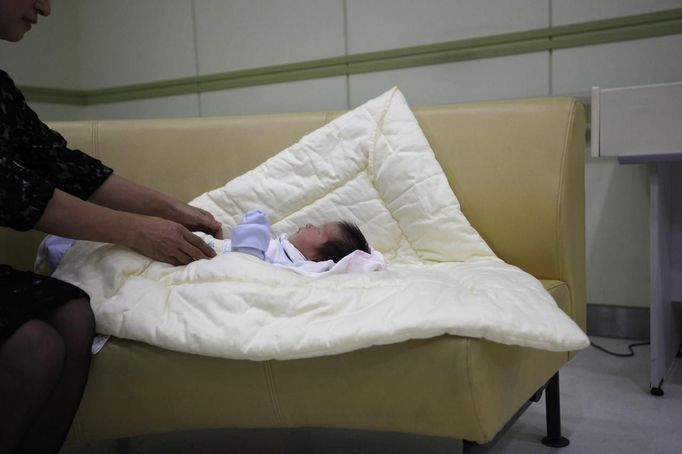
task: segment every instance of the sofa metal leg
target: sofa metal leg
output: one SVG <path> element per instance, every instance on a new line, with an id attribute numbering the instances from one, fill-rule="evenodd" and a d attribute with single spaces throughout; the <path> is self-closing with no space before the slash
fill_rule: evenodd
<path id="1" fill-rule="evenodd" d="M 559 373 L 557 372 L 548 382 L 545 390 L 546 410 L 547 436 L 542 439 L 542 443 L 547 446 L 554 447 L 564 447 L 569 445 L 569 440 L 561 435 L 561 416 L 560 403 L 559 380 Z"/>
<path id="2" fill-rule="evenodd" d="M 559 374 L 557 371 L 550 379 L 544 387 L 546 407 L 547 436 L 542 438 L 542 443 L 547 446 L 554 447 L 564 447 L 570 444 L 569 440 L 561 435 L 561 419 L 559 385 Z M 541 399 L 543 388 L 540 388 L 517 412 L 491 441 L 483 444 L 467 441 L 463 441 L 463 454 L 485 454 L 489 452 L 499 440 L 508 430 L 515 421 L 519 418 L 532 402 L 537 402 Z"/>

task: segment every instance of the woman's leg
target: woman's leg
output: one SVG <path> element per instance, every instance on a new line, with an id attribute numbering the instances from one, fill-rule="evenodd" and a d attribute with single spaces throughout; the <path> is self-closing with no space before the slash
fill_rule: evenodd
<path id="1" fill-rule="evenodd" d="M 53 327 L 41 320 L 33 319 L 21 325 L 0 347 L 0 421 L 0 453 L 13 453 L 44 407 L 60 379 L 65 356 L 65 348 L 61 336 Z"/>
<path id="2" fill-rule="evenodd" d="M 52 326 L 61 338 L 65 351 L 62 371 L 60 379 L 38 417 L 30 428 L 20 446 L 23 452 L 58 452 L 64 441 L 79 405 L 87 380 L 91 355 L 91 346 L 95 331 L 94 316 L 87 298 L 78 298 L 70 301 L 51 311 L 43 320 Z"/>

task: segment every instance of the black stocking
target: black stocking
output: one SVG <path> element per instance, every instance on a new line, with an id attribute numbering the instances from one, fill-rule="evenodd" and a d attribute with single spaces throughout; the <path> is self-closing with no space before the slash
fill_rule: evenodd
<path id="1" fill-rule="evenodd" d="M 46 345 L 55 366 L 44 359 L 32 361 L 33 370 L 27 370 L 21 377 L 22 381 L 28 375 L 30 380 L 40 382 L 26 387 L 27 394 L 22 398 L 16 398 L 18 407 L 28 407 L 27 403 L 36 404 L 31 406 L 32 410 L 17 428 L 16 433 L 23 436 L 19 442 L 17 452 L 57 453 L 62 445 L 79 405 L 88 375 L 91 355 L 90 350 L 95 328 L 94 318 L 88 300 L 83 297 L 68 302 L 54 309 L 44 317 L 43 321 L 33 320 L 23 325 L 2 347 L 2 353 L 18 333 L 29 324 L 37 324 L 51 330 L 52 337 L 39 348 L 25 348 L 7 362 L 4 357 L 0 363 L 4 369 L 6 364 L 18 363 L 22 362 L 21 354 L 47 355 L 42 348 Z M 7 418 L 12 419 L 11 412 Z"/>
<path id="2" fill-rule="evenodd" d="M 16 448 L 42 410 L 61 377 L 65 354 L 64 344 L 56 330 L 44 321 L 34 319 L 22 324 L 0 347 L 0 420 L 0 453 L 12 453 Z"/>

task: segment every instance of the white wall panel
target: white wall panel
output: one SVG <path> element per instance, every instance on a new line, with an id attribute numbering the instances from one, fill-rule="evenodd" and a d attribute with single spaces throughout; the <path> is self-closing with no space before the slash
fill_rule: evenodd
<path id="1" fill-rule="evenodd" d="M 201 93 L 202 116 L 240 115 L 297 112 L 347 110 L 346 87 L 346 77 L 333 77 L 327 78 L 233 89 L 229 90 Z"/>
<path id="2" fill-rule="evenodd" d="M 63 121 L 82 120 L 85 115 L 85 108 L 81 106 L 73 105 L 42 103 L 34 103 L 30 102 L 29 105 L 43 122 L 52 121 Z"/>
<path id="3" fill-rule="evenodd" d="M 547 27 L 549 23 L 548 0 L 510 0 L 506 1 L 488 0 L 347 0 L 348 32 L 348 45 L 350 54 L 398 48 L 527 30 Z"/>
<path id="4" fill-rule="evenodd" d="M 682 7 L 682 0 L 551 0 L 552 10 L 552 25 L 563 25 L 582 22 L 598 20 L 630 15 L 650 13 L 662 10 L 678 8 Z"/>
<path id="5" fill-rule="evenodd" d="M 199 116 L 198 100 L 198 95 L 194 94 L 173 96 L 140 100 L 93 105 L 85 108 L 85 118 L 94 120 L 97 119 L 112 119 L 155 118 L 178 117 L 195 117 Z"/>
<path id="6" fill-rule="evenodd" d="M 38 16 L 38 24 L 34 25 L 31 30 L 26 33 L 21 41 L 14 43 L 0 40 L 0 68 L 8 72 L 18 85 L 30 85 L 56 88 L 79 89 L 83 83 L 80 74 L 81 56 L 79 34 L 79 4 L 77 0 L 61 0 L 52 4 L 52 14 L 47 17 Z"/>
<path id="7" fill-rule="evenodd" d="M 209 74 L 331 57 L 343 56 L 345 51 L 343 21 L 343 2 L 339 0 L 288 0 L 284 2 L 275 0 L 195 0 L 199 68 L 200 74 Z"/>
<path id="8" fill-rule="evenodd" d="M 159 81 L 196 75 L 196 68 L 191 0 L 116 0 L 88 0 L 81 5 L 83 15 L 81 20 L 83 56 L 81 63 L 83 83 L 81 89 L 91 89 Z"/>
<path id="9" fill-rule="evenodd" d="M 599 86 L 603 88 L 669 82 L 682 80 L 682 35 L 670 36 L 558 50 L 553 52 L 553 90 L 555 94 L 576 93 L 588 95 L 592 86 Z"/>
<path id="10" fill-rule="evenodd" d="M 372 73 L 354 75 L 350 76 L 350 92 L 351 106 L 356 106 L 368 99 L 377 96 L 397 84 L 411 105 L 439 104 L 455 102 L 527 97 L 546 96 L 549 92 L 549 75 L 548 52 L 538 53 L 427 66 Z"/>
<path id="11" fill-rule="evenodd" d="M 645 165 L 619 165 L 614 158 L 592 158 L 586 152 L 586 208 L 587 284 L 588 302 L 592 303 L 628 306 L 649 306 L 649 211 L 647 169 Z"/>

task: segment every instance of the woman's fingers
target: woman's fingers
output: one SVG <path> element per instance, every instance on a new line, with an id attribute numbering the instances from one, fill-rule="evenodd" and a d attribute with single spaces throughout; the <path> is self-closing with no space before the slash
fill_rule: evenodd
<path id="1" fill-rule="evenodd" d="M 192 233 L 185 227 L 175 222 L 159 219 L 146 219 L 143 227 L 135 237 L 135 242 L 131 245 L 134 249 L 150 258 L 168 263 L 175 266 L 188 264 L 196 260 L 212 258 L 216 255 L 214 250 L 207 245 L 202 239 Z"/>
<path id="2" fill-rule="evenodd" d="M 200 238 L 187 230 L 183 234 L 184 239 L 188 244 L 183 248 L 183 252 L 190 256 L 193 260 L 197 260 L 205 258 L 213 258 L 216 254 L 214 250 L 210 247 Z"/>
<path id="3" fill-rule="evenodd" d="M 178 203 L 175 208 L 175 214 L 172 218 L 173 220 L 178 222 L 192 231 L 201 231 L 210 234 L 216 238 L 222 239 L 222 224 L 216 220 L 212 214 L 205 210 L 196 207 L 181 203 Z"/>
<path id="4" fill-rule="evenodd" d="M 202 224 L 206 226 L 204 232 L 213 235 L 215 238 L 222 239 L 222 227 L 220 223 L 215 219 L 213 215 L 206 211 L 199 208 L 199 215 L 202 219 Z"/>
<path id="5" fill-rule="evenodd" d="M 187 232 L 183 232 L 182 237 L 174 246 L 173 250 L 169 254 L 169 260 L 162 260 L 175 266 L 186 265 L 194 261 L 205 259 L 209 259 L 215 256 L 215 252 L 203 242 L 200 238 L 188 231 Z"/>

